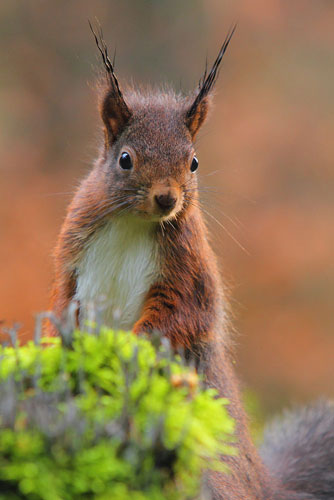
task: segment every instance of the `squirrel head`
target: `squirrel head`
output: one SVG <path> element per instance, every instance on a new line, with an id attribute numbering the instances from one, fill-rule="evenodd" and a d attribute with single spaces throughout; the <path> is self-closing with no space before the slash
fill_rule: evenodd
<path id="1" fill-rule="evenodd" d="M 105 141 L 103 155 L 97 167 L 103 171 L 105 191 L 113 204 L 115 214 L 133 214 L 152 221 L 161 221 L 173 219 L 197 202 L 197 173 L 198 161 L 195 153 L 194 142 L 196 135 L 207 117 L 211 102 L 212 90 L 218 74 L 219 66 L 234 32 L 234 27 L 227 36 L 210 71 L 206 69 L 197 89 L 191 96 L 180 96 L 171 91 L 159 91 L 151 89 L 139 90 L 128 88 L 122 91 L 114 71 L 100 26 L 97 35 L 90 24 L 98 49 L 101 54 L 106 74 L 106 80 L 101 97 L 100 111 L 104 126 Z"/>

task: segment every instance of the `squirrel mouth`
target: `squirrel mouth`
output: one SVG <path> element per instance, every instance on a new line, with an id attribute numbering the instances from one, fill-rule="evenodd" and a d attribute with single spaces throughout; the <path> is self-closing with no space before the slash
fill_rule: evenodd
<path id="1" fill-rule="evenodd" d="M 160 210 L 152 210 L 142 209 L 136 210 L 136 215 L 142 218 L 152 222 L 163 222 L 174 219 L 176 218 L 182 207 L 181 204 L 176 206 L 170 209 Z"/>
<path id="2" fill-rule="evenodd" d="M 164 222 L 170 220 L 175 219 L 180 210 L 178 209 L 174 209 L 167 212 L 158 213 L 156 212 L 140 212 L 139 215 L 153 222 Z"/>

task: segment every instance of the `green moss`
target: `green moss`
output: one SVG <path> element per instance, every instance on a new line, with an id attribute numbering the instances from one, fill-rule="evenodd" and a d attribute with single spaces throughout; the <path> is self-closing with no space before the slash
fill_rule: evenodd
<path id="1" fill-rule="evenodd" d="M 78 499 L 149 499 L 153 500 L 195 498 L 199 491 L 202 471 L 208 467 L 221 469 L 225 465 L 218 459 L 218 455 L 234 453 L 233 438 L 234 423 L 227 411 L 227 400 L 219 399 L 213 389 L 204 389 L 197 377 L 179 356 L 174 356 L 168 347 L 155 338 L 153 343 L 147 338 L 137 337 L 130 333 L 101 328 L 98 334 L 72 332 L 70 342 L 62 343 L 61 339 L 44 339 L 37 345 L 31 342 L 25 346 L 0 347 L 0 498 L 7 499 L 57 500 Z"/>

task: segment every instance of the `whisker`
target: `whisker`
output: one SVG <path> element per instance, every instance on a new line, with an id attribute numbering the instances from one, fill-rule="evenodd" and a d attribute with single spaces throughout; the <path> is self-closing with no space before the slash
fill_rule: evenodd
<path id="1" fill-rule="evenodd" d="M 94 220 L 95 223 L 100 221 L 105 217 L 112 214 L 112 213 L 125 205 L 127 206 L 124 208 L 130 208 L 133 204 L 133 200 L 126 199 L 126 200 L 120 202 L 115 205 L 109 205 L 105 210 L 98 214 Z"/>
<path id="2" fill-rule="evenodd" d="M 225 226 L 215 217 L 209 212 L 202 207 L 201 205 L 197 205 L 192 202 L 189 202 L 201 210 L 207 215 L 215 221 L 226 233 L 238 246 L 241 250 L 243 250 L 249 257 L 250 255 L 250 254 L 246 248 L 241 244 Z"/>
<path id="3" fill-rule="evenodd" d="M 127 192 L 138 193 L 136 192 L 140 191 L 140 189 L 132 188 L 123 188 L 122 187 L 121 192 Z"/>
<path id="4" fill-rule="evenodd" d="M 175 228 L 175 226 L 173 225 L 171 220 L 167 219 L 166 221 L 170 227 L 171 226 L 174 230 Z"/>
<path id="5" fill-rule="evenodd" d="M 244 201 L 253 205 L 256 205 L 256 200 L 250 198 L 239 193 L 232 192 L 219 189 L 215 186 L 206 185 L 202 185 L 200 179 L 198 186 L 188 187 L 187 186 L 194 180 L 190 179 L 189 179 L 180 187 L 189 190 L 201 192 L 208 191 L 211 193 L 220 194 L 224 196 L 225 197 L 230 197 L 243 200 Z M 213 171 L 212 174 L 213 174 L 220 171 Z"/>
<path id="6" fill-rule="evenodd" d="M 201 198 L 200 202 L 208 205 L 210 203 L 209 207 L 212 209 L 216 210 L 233 224 L 237 229 L 244 228 L 245 228 L 244 224 L 236 217 L 233 218 L 229 215 L 222 209 L 226 207 L 225 206 L 221 199 L 219 199 L 215 198 L 213 201 L 210 192 L 210 198 L 206 198 L 202 197 Z M 209 193 L 204 193 L 207 194 Z"/>
<path id="7" fill-rule="evenodd" d="M 208 177 L 220 172 L 221 172 L 221 169 L 217 169 L 219 170 L 212 171 L 206 174 L 202 174 L 201 172 L 201 177 Z"/>
<path id="8" fill-rule="evenodd" d="M 215 207 L 211 207 L 215 209 L 222 215 L 237 229 L 244 228 L 244 226 L 241 222 L 240 220 L 236 220 L 234 219 L 225 212 L 219 207 Z M 207 200 L 203 200 L 201 202 L 203 203 Z"/>
<path id="9" fill-rule="evenodd" d="M 40 197 L 44 197 L 61 196 L 70 195 L 74 195 L 75 191 L 70 191 L 72 192 L 62 192 L 46 193 L 40 195 Z"/>
<path id="10" fill-rule="evenodd" d="M 164 222 L 165 221 L 160 221 L 159 224 L 161 228 L 163 236 L 164 236 L 165 229 Z"/>

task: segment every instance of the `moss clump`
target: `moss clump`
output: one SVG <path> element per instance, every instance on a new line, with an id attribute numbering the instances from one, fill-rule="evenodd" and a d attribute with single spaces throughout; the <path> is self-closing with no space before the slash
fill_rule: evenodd
<path id="1" fill-rule="evenodd" d="M 167 345 L 128 333 L 101 328 L 97 335 L 75 331 L 63 343 L 61 338 L 44 339 L 38 344 L 31 342 L 26 345 L 0 348 L 0 499 L 62 500 L 73 499 L 153 500 L 195 498 L 199 493 L 203 468 L 224 468 L 217 455 L 233 453 L 232 438 L 234 423 L 227 413 L 227 400 L 217 398 L 214 390 L 202 388 L 197 376 L 190 367 L 186 367 L 180 356 L 174 356 Z"/>

